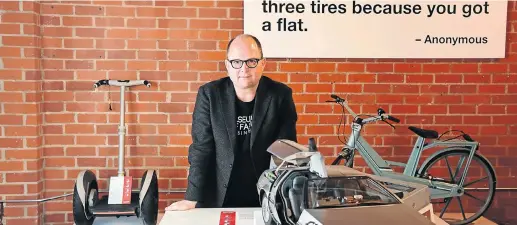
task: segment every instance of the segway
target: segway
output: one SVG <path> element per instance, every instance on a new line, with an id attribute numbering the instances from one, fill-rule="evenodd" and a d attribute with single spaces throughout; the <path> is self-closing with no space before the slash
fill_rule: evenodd
<path id="1" fill-rule="evenodd" d="M 120 87 L 120 123 L 118 128 L 119 142 L 118 169 L 118 175 L 110 179 L 123 179 L 123 185 L 109 183 L 111 192 L 112 188 L 117 191 L 99 198 L 99 186 L 95 174 L 90 170 L 82 171 L 78 176 L 75 182 L 73 197 L 73 214 L 75 225 L 93 225 L 96 217 L 117 217 L 116 220 L 120 217 L 134 217 L 144 225 L 156 225 L 158 216 L 158 201 L 159 199 L 157 174 L 155 170 L 149 170 L 145 171 L 142 177 L 141 183 L 138 191 L 134 191 L 129 188 L 132 180 L 125 176 L 124 165 L 124 146 L 126 132 L 125 123 L 125 89 L 134 86 L 142 85 L 151 86 L 150 82 L 146 80 L 100 80 L 93 85 L 95 89 L 103 85 Z M 125 202 L 120 203 L 109 202 L 109 197 L 111 194 L 113 200 L 116 192 L 118 200 L 125 190 L 124 196 Z M 128 195 L 132 196 L 129 201 Z"/>

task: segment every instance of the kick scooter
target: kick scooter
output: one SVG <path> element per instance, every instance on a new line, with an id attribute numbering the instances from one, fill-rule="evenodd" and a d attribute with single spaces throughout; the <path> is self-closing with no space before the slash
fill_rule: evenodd
<path id="1" fill-rule="evenodd" d="M 126 135 L 125 120 L 125 89 L 134 86 L 144 85 L 150 87 L 150 82 L 146 80 L 100 80 L 94 84 L 94 89 L 104 85 L 109 86 L 116 86 L 120 87 L 120 121 L 118 129 L 119 140 L 118 169 L 118 173 L 117 178 L 123 179 L 123 183 L 116 184 L 110 183 L 110 190 L 113 188 L 117 193 L 122 193 L 125 187 L 126 196 L 122 197 L 127 200 L 131 196 L 130 200 L 125 203 L 117 204 L 109 204 L 109 194 L 99 200 L 99 186 L 95 175 L 91 170 L 87 170 L 80 172 L 75 182 L 73 197 L 73 214 L 75 225 L 92 225 L 96 217 L 106 217 L 135 216 L 141 219 L 143 225 L 156 225 L 158 214 L 158 182 L 157 175 L 155 170 L 148 170 L 143 173 L 140 186 L 138 191 L 133 191 L 127 188 L 132 181 L 125 176 L 124 163 L 125 133 Z M 116 185 L 119 187 L 111 187 L 111 185 Z M 120 194 L 118 198 L 122 198 Z"/>
<path id="2" fill-rule="evenodd" d="M 344 165 L 353 168 L 355 151 L 358 151 L 373 174 L 399 180 L 427 185 L 430 189 L 432 199 L 443 199 L 441 203 L 446 203 L 440 214 L 441 218 L 453 200 L 459 204 L 460 215 L 461 219 L 450 224 L 468 224 L 478 219 L 488 210 L 493 200 L 496 187 L 496 177 L 494 168 L 487 159 L 479 153 L 479 143 L 462 131 L 458 131 L 462 134 L 450 139 L 442 140 L 437 131 L 419 128 L 412 126 L 407 128 L 417 135 L 417 139 L 407 163 L 396 162 L 383 159 L 376 151 L 361 135 L 361 131 L 367 124 L 382 121 L 393 127 L 387 120 L 397 123 L 401 120 L 387 114 L 383 109 L 379 108 L 376 115 L 362 115 L 368 118 L 361 118 L 349 107 L 346 100 L 336 95 L 330 95 L 334 100 L 326 101 L 337 103 L 342 106 L 344 115 L 346 109 L 354 119 L 351 128 L 351 133 L 347 142 L 331 165 L 338 165 L 344 159 Z M 439 149 L 423 162 L 421 167 L 417 167 L 423 152 L 438 147 Z M 433 167 L 448 174 L 448 178 L 441 178 L 433 177 L 430 173 Z M 471 214 L 466 214 L 464 207 L 480 204 L 480 209 Z M 480 190 L 486 190 L 488 195 L 484 201 L 471 193 Z M 470 186 L 482 181 L 487 181 L 486 188 L 474 188 Z M 451 159 L 456 156 L 460 158 L 456 169 L 452 170 Z M 394 171 L 390 166 L 398 166 L 404 169 L 402 173 Z M 467 182 L 467 172 L 476 177 Z M 477 168 L 470 168 L 472 162 L 478 162 Z M 462 163 L 466 164 L 461 172 Z M 468 196 L 469 203 L 465 200 Z"/>

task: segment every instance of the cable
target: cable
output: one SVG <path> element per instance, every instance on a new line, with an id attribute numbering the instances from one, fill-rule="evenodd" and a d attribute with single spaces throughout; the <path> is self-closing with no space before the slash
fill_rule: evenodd
<path id="1" fill-rule="evenodd" d="M 342 144 L 346 144 L 347 140 L 345 130 L 346 132 L 345 126 L 342 127 L 344 127 L 343 132 L 343 136 L 344 142 L 340 137 L 341 133 L 340 132 L 340 127 L 343 122 L 344 124 L 345 116 L 345 112 L 344 105 L 340 102 L 336 102 L 341 106 L 342 110 L 342 116 L 338 125 L 338 130 L 337 132 L 338 136 L 338 140 L 341 141 Z"/>
<path id="2" fill-rule="evenodd" d="M 355 118 L 354 116 L 354 120 L 358 117 L 363 116 L 367 116 L 368 118 L 375 117 L 375 116 L 367 114 L 361 114 L 357 115 Z"/>
<path id="3" fill-rule="evenodd" d="M 445 132 L 440 135 L 439 136 L 437 139 L 438 140 L 440 140 L 441 137 L 446 134 L 454 131 L 462 133 L 462 135 L 459 135 L 455 137 L 444 140 L 445 141 L 447 141 L 455 139 L 463 136 L 464 135 L 465 135 L 464 131 L 460 130 L 449 130 Z"/>

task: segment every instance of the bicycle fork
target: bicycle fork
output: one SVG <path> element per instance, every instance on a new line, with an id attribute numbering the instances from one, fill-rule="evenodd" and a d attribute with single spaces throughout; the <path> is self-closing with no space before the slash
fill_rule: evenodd
<path id="1" fill-rule="evenodd" d="M 344 147 L 338 155 L 336 159 L 333 161 L 332 165 L 336 165 L 340 164 L 341 160 L 344 159 L 345 161 L 344 166 L 351 168 L 353 168 L 354 162 L 355 151 L 353 148 L 345 147 Z"/>
<path id="2" fill-rule="evenodd" d="M 356 143 L 359 137 L 360 132 L 363 126 L 359 123 L 354 122 L 352 125 L 352 132 L 346 145 L 342 148 L 340 153 L 338 153 L 338 157 L 336 159 L 333 163 L 333 165 L 337 165 L 342 160 L 340 159 L 345 159 L 345 161 L 344 165 L 350 168 L 353 168 L 354 164 L 354 160 L 356 148 Z"/>

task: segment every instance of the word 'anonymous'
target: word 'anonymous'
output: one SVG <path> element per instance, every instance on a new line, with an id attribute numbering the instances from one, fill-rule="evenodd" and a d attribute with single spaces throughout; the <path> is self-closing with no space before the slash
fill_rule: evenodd
<path id="1" fill-rule="evenodd" d="M 321 0 L 304 1 L 297 3 L 269 0 L 263 0 L 262 5 L 262 12 L 268 14 L 302 14 L 306 13 L 319 14 L 354 14 L 377 15 L 418 15 L 422 14 L 429 18 L 435 16 L 460 14 L 465 18 L 469 18 L 474 15 L 489 14 L 489 5 L 486 1 L 480 4 L 464 4 L 460 5 L 452 4 L 420 4 L 398 3 L 387 3 L 383 4 L 361 3 L 353 0 L 350 4 L 340 3 L 326 3 Z M 276 22 L 277 31 L 305 31 L 309 30 L 304 25 L 303 19 L 289 19 L 284 17 L 278 19 Z M 272 31 L 272 21 L 264 21 L 262 25 L 263 31 Z"/>

